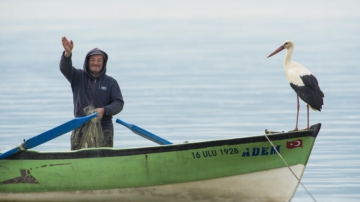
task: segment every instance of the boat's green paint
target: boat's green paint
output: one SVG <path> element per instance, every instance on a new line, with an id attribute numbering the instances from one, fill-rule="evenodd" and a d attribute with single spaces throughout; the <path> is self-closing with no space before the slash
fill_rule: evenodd
<path id="1" fill-rule="evenodd" d="M 123 149 L 88 149 L 72 152 L 43 152 L 29 151 L 18 154 L 9 159 L 0 161 L 0 193 L 13 192 L 38 192 L 109 189 L 151 186 L 209 179 L 242 174 L 284 167 L 284 163 L 264 136 L 248 137 L 242 144 L 242 138 L 195 143 L 181 144 L 141 148 Z M 320 123 L 308 131 L 303 131 L 268 135 L 274 145 L 279 149 L 282 156 L 290 166 L 298 164 L 306 165 L 310 155 L 317 134 L 320 128 Z M 297 141 L 302 139 L 302 147 L 287 149 L 287 142 Z M 248 150 L 250 156 L 244 156 Z M 257 152 L 261 152 L 256 156 L 251 156 Z M 227 156 L 224 151 L 228 151 Z"/>

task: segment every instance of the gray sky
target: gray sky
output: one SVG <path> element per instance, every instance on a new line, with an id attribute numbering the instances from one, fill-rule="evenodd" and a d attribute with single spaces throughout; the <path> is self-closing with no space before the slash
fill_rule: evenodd
<path id="1" fill-rule="evenodd" d="M 300 17 L 307 18 L 319 18 L 331 16 L 337 18 L 355 18 L 360 17 L 360 1 L 352 0 L 326 0 L 316 1 L 312 0 L 294 1 L 279 0 L 265 1 L 256 0 L 252 1 L 236 1 L 226 0 L 220 1 L 202 0 L 198 1 L 186 0 L 177 1 L 159 0 L 146 1 L 136 0 L 126 1 L 104 0 L 80 0 L 74 1 L 70 0 L 56 1 L 33 0 L 31 1 L 2 1 L 0 8 L 0 21 L 17 20 L 23 20 L 28 21 L 46 18 L 50 20 L 71 20 L 71 18 L 97 19 L 105 20 L 114 19 L 191 19 L 214 18 L 262 18 L 266 17 L 281 18 L 296 18 Z"/>

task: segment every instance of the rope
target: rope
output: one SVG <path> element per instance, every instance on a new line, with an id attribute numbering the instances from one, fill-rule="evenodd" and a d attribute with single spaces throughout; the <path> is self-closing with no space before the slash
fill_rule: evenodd
<path id="1" fill-rule="evenodd" d="M 266 140 L 267 139 L 274 149 L 279 156 L 283 161 L 285 164 L 289 169 L 298 181 L 310 196 L 313 200 L 314 201 L 316 202 L 316 199 L 314 197 L 308 190 L 305 186 L 296 175 L 290 167 L 285 160 L 278 151 L 274 145 L 265 133 Z"/>

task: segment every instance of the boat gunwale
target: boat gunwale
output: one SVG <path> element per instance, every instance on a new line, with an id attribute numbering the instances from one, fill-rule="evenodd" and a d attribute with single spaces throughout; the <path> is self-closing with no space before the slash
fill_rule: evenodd
<path id="1" fill-rule="evenodd" d="M 166 152 L 172 152 L 206 148 L 220 146 L 252 143 L 268 141 L 264 135 L 259 135 L 257 136 L 243 137 L 237 138 L 206 141 L 200 142 L 186 143 L 167 145 L 162 145 L 150 147 L 132 148 L 119 149 L 107 148 L 101 148 L 87 149 L 75 151 L 57 152 L 49 152 L 27 151 L 16 154 L 6 159 L 7 160 L 59 160 L 72 159 L 89 158 L 114 157 L 125 156 L 142 155 L 159 153 Z M 310 130 L 292 131 L 279 133 L 275 133 L 267 134 L 268 138 L 272 141 L 304 137 L 310 136 L 316 138 L 321 127 L 321 123 L 318 123 L 311 126 Z"/>

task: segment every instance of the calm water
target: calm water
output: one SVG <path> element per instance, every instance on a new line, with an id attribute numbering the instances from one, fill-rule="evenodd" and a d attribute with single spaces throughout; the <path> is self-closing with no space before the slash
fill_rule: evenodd
<path id="1" fill-rule="evenodd" d="M 311 70 L 316 76 L 325 95 L 325 104 L 322 112 L 310 112 L 310 122 L 323 124 L 303 177 L 302 182 L 318 201 L 360 200 L 360 156 L 358 148 L 360 141 L 360 17 L 358 12 L 360 5 L 357 1 L 320 1 L 316 4 L 308 2 L 289 4 L 284 1 L 276 1 L 272 4 L 263 4 L 258 1 L 248 4 L 229 1 L 225 3 L 204 1 L 195 3 L 187 2 L 170 4 L 165 1 L 146 2 L 141 1 L 117 3 L 113 1 L 104 1 L 100 4 L 83 2 L 74 5 L 71 1 L 58 5 L 54 3 L 18 1 L 16 3 L 0 2 L 0 58 L 1 64 L 0 85 L 0 150 L 12 148 L 22 141 L 59 125 L 73 118 L 72 96 L 70 86 L 59 70 L 59 61 L 62 51 L 61 36 L 74 40 L 73 65 L 81 69 L 86 52 L 96 46 L 109 53 L 108 74 L 118 80 L 125 100 L 124 110 L 115 117 L 137 125 L 175 143 L 260 135 L 267 129 L 280 131 L 293 129 L 295 125 L 296 97 L 286 80 L 283 67 L 284 51 L 269 59 L 265 58 L 286 40 L 291 39 L 295 44 L 293 59 Z M 120 125 L 115 125 L 115 145 L 118 148 L 156 145 L 134 134 Z M 69 150 L 70 133 L 35 148 L 36 150 L 49 151 Z M 292 201 L 313 201 L 300 185 Z M 302 101 L 299 124 L 301 129 L 306 126 L 306 107 Z M 295 10 L 287 12 L 287 7 Z"/>

